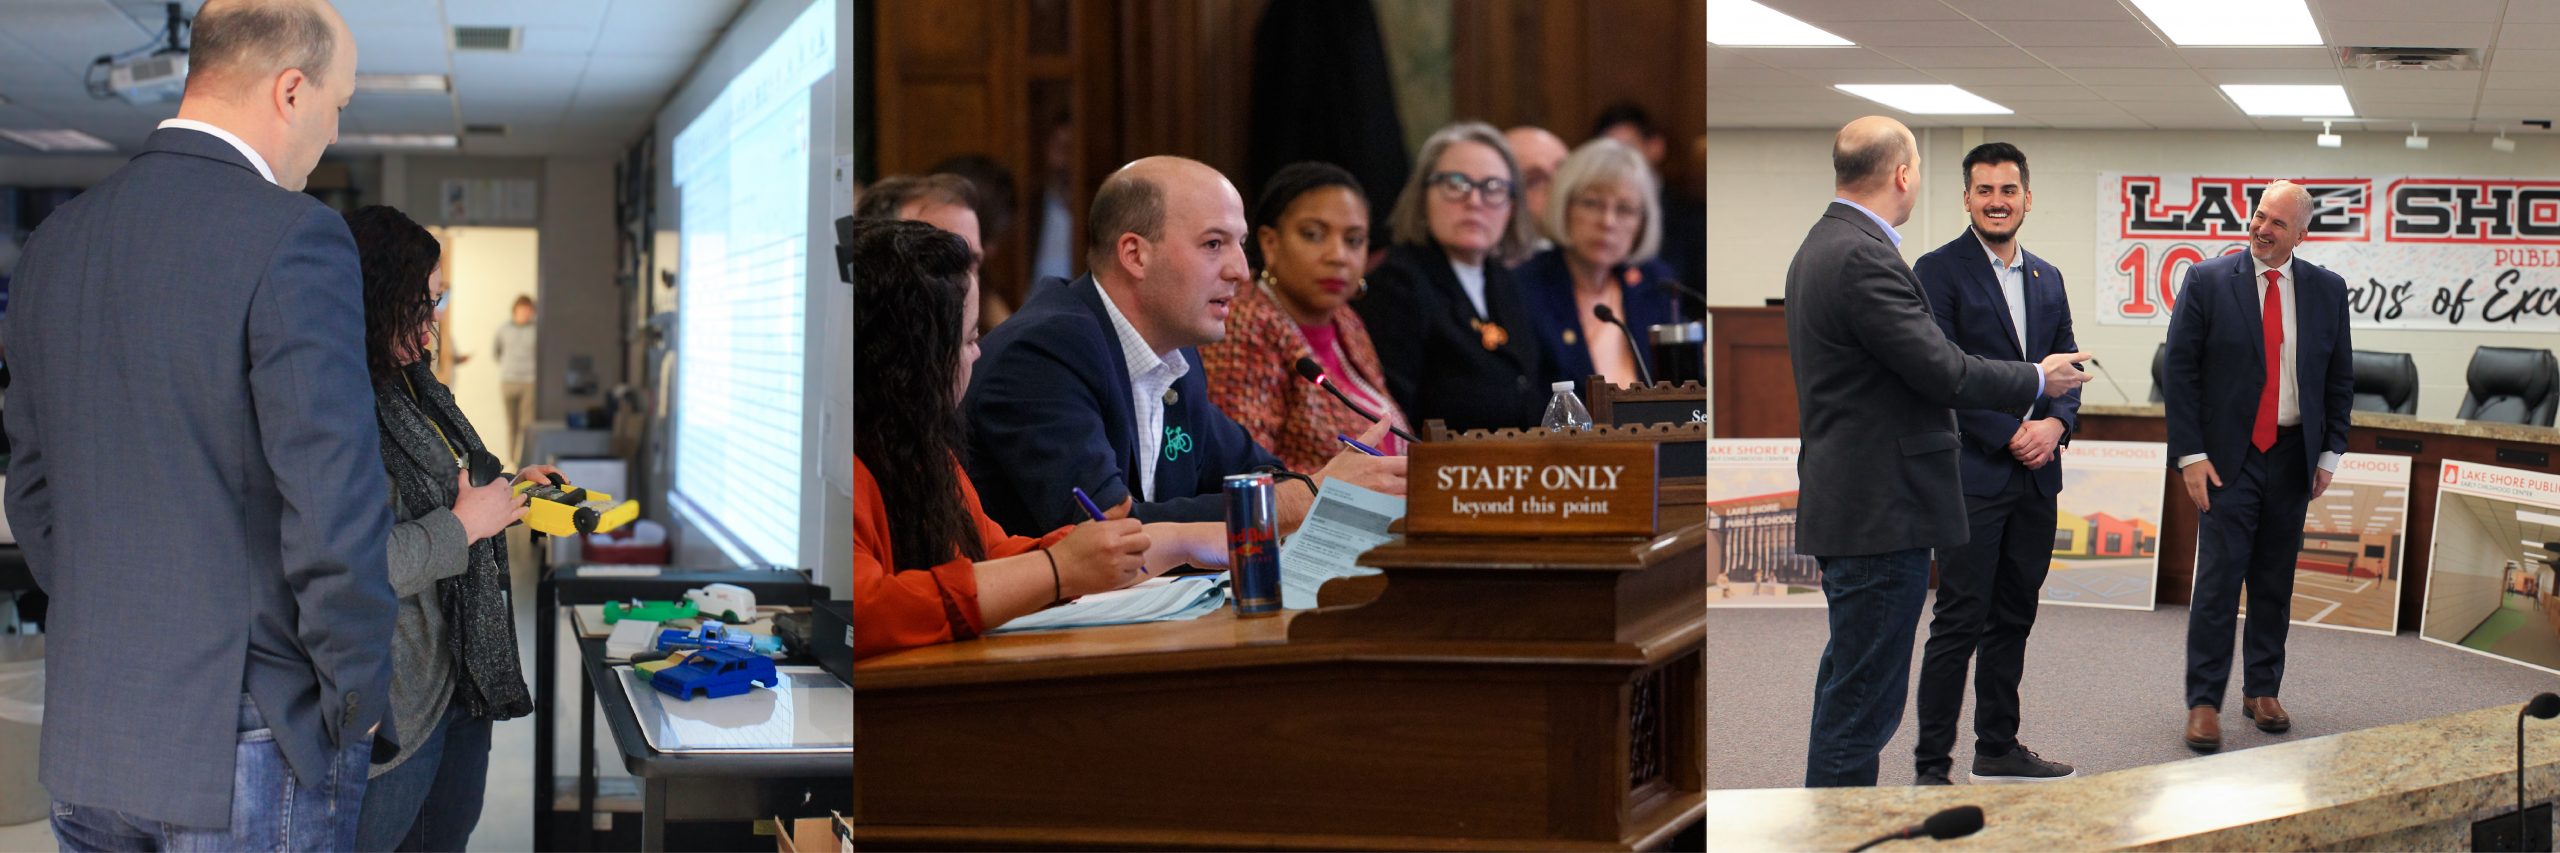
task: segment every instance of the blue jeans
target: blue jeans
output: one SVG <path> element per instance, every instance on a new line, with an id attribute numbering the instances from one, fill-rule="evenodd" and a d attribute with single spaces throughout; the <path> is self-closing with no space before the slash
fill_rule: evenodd
<path id="1" fill-rule="evenodd" d="M 468 716 L 458 705 L 452 705 L 421 747 L 406 761 L 374 779 L 364 797 L 357 849 L 365 851 L 457 851 L 465 849 L 483 806 L 492 722 Z"/>
<path id="2" fill-rule="evenodd" d="M 1830 633 L 1818 671 L 1805 779 L 1805 787 L 1873 786 L 1876 781 L 1881 750 L 1899 726 L 1909 687 L 1914 637 L 1926 595 L 1930 550 L 1910 549 L 1875 555 L 1848 557 L 1818 557 L 1827 602 Z"/>
<path id="3" fill-rule="evenodd" d="M 50 822 L 62 850 L 69 851 L 149 850 L 171 851 L 312 850 L 349 850 L 356 842 L 357 814 L 365 793 L 372 738 L 355 736 L 337 752 L 321 786 L 307 787 L 298 783 L 260 713 L 244 693 L 239 709 L 231 815 L 227 828 L 188 827 L 134 816 L 121 812 L 54 801 Z"/>

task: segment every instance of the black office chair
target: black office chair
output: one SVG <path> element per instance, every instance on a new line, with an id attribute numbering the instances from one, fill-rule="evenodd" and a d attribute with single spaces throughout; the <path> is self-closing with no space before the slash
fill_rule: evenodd
<path id="1" fill-rule="evenodd" d="M 2417 369 L 2411 354 L 2357 350 L 2351 355 L 2354 380 L 2353 410 L 2409 415 L 2416 414 L 2419 383 Z"/>
<path id="2" fill-rule="evenodd" d="M 2152 384 L 2149 394 L 2149 402 L 2159 404 L 2166 402 L 2162 390 L 2165 385 L 2165 365 L 2167 346 L 2165 340 L 2155 350 L 2150 369 Z"/>
<path id="3" fill-rule="evenodd" d="M 2476 348 L 2467 370 L 2468 390 L 2456 416 L 2463 419 L 2550 427 L 2554 424 L 2555 404 L 2560 404 L 2560 394 L 2555 394 L 2555 385 L 2560 385 L 2560 361 L 2549 350 L 2484 346 Z"/>

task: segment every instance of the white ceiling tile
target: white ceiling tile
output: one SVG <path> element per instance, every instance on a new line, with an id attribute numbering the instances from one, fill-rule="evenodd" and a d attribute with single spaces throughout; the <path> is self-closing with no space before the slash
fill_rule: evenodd
<path id="1" fill-rule="evenodd" d="M 2435 91 L 2469 91 L 2480 87 L 2484 72 L 2472 71 L 2395 71 L 2352 69 L 2340 72 L 2339 77 L 2352 89 L 2409 89 Z"/>
<path id="2" fill-rule="evenodd" d="M 2533 24 L 2560 23 L 2560 5 L 2538 0 L 2508 0 L 2505 2 L 2492 4 L 2504 8 L 2504 21 L 2508 24 Z M 2467 3 L 2491 3 L 2493 0 L 2463 0 Z M 2418 8 L 2431 10 L 2431 5 Z"/>
<path id="3" fill-rule="evenodd" d="M 534 3 L 523 0 L 444 0 L 446 23 L 452 26 L 514 26 L 518 27 L 553 26 L 594 28 L 603 24 L 608 0 L 540 0 Z"/>
<path id="4" fill-rule="evenodd" d="M 2328 47 L 2294 47 L 2290 48 L 2181 48 L 2176 51 L 2187 63 L 2197 68 L 2268 69 L 2334 69 L 2337 63 Z"/>
<path id="5" fill-rule="evenodd" d="M 2044 62 L 2020 50 L 2009 47 L 1882 47 L 1875 50 L 1888 57 L 1920 68 L 1931 69 L 1958 68 L 1993 68 L 2044 67 Z"/>
<path id="6" fill-rule="evenodd" d="M 590 27 L 564 27 L 545 26 L 524 28 L 519 45 L 521 54 L 536 55 L 551 54 L 584 56 L 598 45 L 598 29 Z"/>
<path id="7" fill-rule="evenodd" d="M 1847 21 L 1936 21 L 1961 20 L 1962 16 L 1937 0 L 1759 0 L 1763 5 L 1804 21 L 1819 24 Z"/>
<path id="8" fill-rule="evenodd" d="M 2177 85 L 2204 85 L 2207 81 L 2195 71 L 2184 69 L 2096 68 L 2092 69 L 2073 69 L 2066 72 L 2079 83 L 2090 86 Z"/>
<path id="9" fill-rule="evenodd" d="M 2030 52 L 2057 68 L 2187 68 L 2186 64 L 2177 53 L 2166 48 L 2132 48 L 2110 47 L 2068 48 L 2040 48 L 2034 45 L 2021 45 Z"/>
<path id="10" fill-rule="evenodd" d="M 2201 116 L 2221 116 L 2246 117 L 2238 109 L 2226 101 L 2217 98 L 2210 101 L 2187 99 L 2164 101 L 2114 101 L 2115 105 L 2138 117 L 2149 119 Z"/>
<path id="11" fill-rule="evenodd" d="M 2430 19 L 2421 21 L 2330 21 L 2322 29 L 2327 43 L 2334 45 L 2461 47 L 2486 47 L 2491 41 L 2498 25 L 2487 22 L 2449 22 Z"/>
<path id="12" fill-rule="evenodd" d="M 1968 86 L 1979 84 L 2032 85 L 2078 85 L 2066 72 L 2045 68 L 2006 68 L 1986 69 L 1940 68 L 1931 70 L 1940 79 L 1953 84 Z"/>
<path id="13" fill-rule="evenodd" d="M 1781 70 L 1759 65 L 1755 63 L 1709 68 L 1706 74 L 1706 81 L 1711 91 L 1719 87 L 1734 86 L 1783 85 L 1804 82 L 1800 78 Z M 592 62 L 589 69 L 590 77 L 601 76 L 595 72 L 609 70 Z"/>
<path id="14" fill-rule="evenodd" d="M 2485 59 L 2488 69 L 2500 71 L 2560 71 L 2560 50 L 2531 50 L 2506 48 L 2495 50 Z"/>
<path id="15" fill-rule="evenodd" d="M 2493 22 L 2499 20 L 2500 9 L 2516 5 L 2533 5 L 2529 2 L 2512 4 L 2507 0 L 2428 0 L 2422 3 L 2414 3 L 2409 0 L 2319 0 L 2315 14 L 2325 21 L 2416 21 Z M 2508 12 L 2511 20 L 2515 12 L 2510 8 Z"/>
<path id="16" fill-rule="evenodd" d="M 2113 21 L 1984 21 L 1987 26 L 2016 44 L 2040 47 L 2166 47 L 2167 43 L 2145 26 L 2132 20 Z"/>
<path id="17" fill-rule="evenodd" d="M 2131 21 L 2135 18 L 2118 0 L 1946 0 L 1948 5 L 1978 20 L 1997 26 L 1999 22 L 2012 21 Z"/>
<path id="18" fill-rule="evenodd" d="M 1824 28 L 1865 47 L 1989 47 L 2007 45 L 2006 41 L 1990 30 L 1970 21 L 1896 21 L 1870 20 L 1832 22 Z"/>
<path id="19" fill-rule="evenodd" d="M 2243 115 L 2235 112 L 2220 116 L 2204 114 L 2152 117 L 2143 117 L 2152 128 L 2163 130 L 2257 130 L 2256 125 Z"/>
<path id="20" fill-rule="evenodd" d="M 2340 73 L 2330 69 L 2305 69 L 2219 68 L 2199 70 L 2200 74 L 2209 82 L 2217 84 L 2338 84 L 2343 82 Z"/>
<path id="21" fill-rule="evenodd" d="M 2504 48 L 2543 49 L 2560 42 L 2560 22 L 2542 23 L 2521 23 L 2511 20 L 2499 26 L 2496 47 Z M 2532 6 L 2545 4 L 2527 2 L 2518 5 Z"/>
<path id="22" fill-rule="evenodd" d="M 2548 90 L 2560 87 L 2560 72 L 2524 71 L 2493 71 L 2486 74 L 2486 87 L 2491 90 L 2508 89 L 2525 89 Z"/>
<path id="23" fill-rule="evenodd" d="M 1855 97 L 1826 86 L 1806 85 L 1800 82 L 1796 85 L 1746 86 L 1732 87 L 1709 87 L 1709 105 L 1713 106 L 1721 102 L 1742 102 L 1787 104 L 1830 101 Z"/>
<path id="24" fill-rule="evenodd" d="M 2373 116 L 2416 119 L 2468 119 L 2474 117 L 2473 99 L 2468 97 L 2457 100 L 2429 101 L 2374 101 L 2361 103 L 2362 110 Z"/>
<path id="25" fill-rule="evenodd" d="M 2023 102 L 2046 101 L 2080 101 L 2092 99 L 2094 95 L 2087 87 L 2076 85 L 1967 85 L 1966 89 L 1978 95 L 2012 105 L 2012 101 Z"/>
<path id="26" fill-rule="evenodd" d="M 691 34 L 706 43 L 734 18 L 743 4 L 743 0 L 612 0 L 602 29 L 607 36 L 632 32 L 661 31 Z"/>
<path id="27" fill-rule="evenodd" d="M 1784 48 L 1763 48 L 1740 51 L 1750 59 L 1770 67 L 1785 69 L 1816 68 L 1908 68 L 1905 64 L 1865 48 L 1788 49 Z"/>
<path id="28" fill-rule="evenodd" d="M 1925 72 L 1904 68 L 1889 69 L 1797 69 L 1792 72 L 1804 80 L 1827 85 L 1850 83 L 1893 84 L 1919 84 L 1938 83 L 1943 81 Z"/>
<path id="29" fill-rule="evenodd" d="M 2111 101 L 2170 101 L 2186 99 L 2209 100 L 2216 103 L 2220 103 L 2220 96 L 2217 90 L 2204 86 L 2171 86 L 2143 85 L 2123 86 L 2102 85 L 2089 87 L 2099 95 Z"/>
<path id="30" fill-rule="evenodd" d="M 2127 114 L 2123 114 L 2119 111 L 2118 115 L 2107 117 L 2054 117 L 2042 119 L 2042 123 L 2048 127 L 2063 129 L 2120 129 L 2145 127 L 2143 123 Z"/>

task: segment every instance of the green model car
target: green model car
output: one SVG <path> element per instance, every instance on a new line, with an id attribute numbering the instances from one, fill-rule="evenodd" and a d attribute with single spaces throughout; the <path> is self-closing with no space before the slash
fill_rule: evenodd
<path id="1" fill-rule="evenodd" d="M 692 601 L 644 601 L 633 599 L 627 602 L 608 602 L 603 605 L 603 619 L 609 626 L 625 619 L 659 622 L 696 617 L 697 606 Z"/>

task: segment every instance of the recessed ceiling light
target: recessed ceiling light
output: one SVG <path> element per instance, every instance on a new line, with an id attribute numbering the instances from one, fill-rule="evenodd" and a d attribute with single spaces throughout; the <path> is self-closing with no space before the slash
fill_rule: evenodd
<path id="1" fill-rule="evenodd" d="M 2223 84 L 2219 87 L 2246 113 L 2253 116 L 2309 116 L 2350 117 L 2355 113 L 2342 86 L 2333 84 L 2300 85 L 2239 84 Z"/>
<path id="2" fill-rule="evenodd" d="M 1953 85 L 1943 84 L 1841 84 L 1834 87 L 1841 91 L 1871 100 L 1904 112 L 1917 115 L 2009 115 L 2014 111 Z"/>
<path id="3" fill-rule="evenodd" d="M 442 94 L 450 91 L 450 80 L 445 74 L 357 74 L 354 88 L 361 92 L 392 93 L 431 93 Z"/>
<path id="4" fill-rule="evenodd" d="M 1834 47 L 1855 46 L 1850 41 L 1750 0 L 1707 0 L 1707 41 L 1712 44 L 1727 46 L 1782 47 Z"/>
<path id="5" fill-rule="evenodd" d="M 2304 0 L 2132 0 L 2133 5 L 2173 42 L 2182 47 L 2215 46 L 2318 46 L 2324 43 Z"/>
<path id="6" fill-rule="evenodd" d="M 450 134 L 346 134 L 340 136 L 336 146 L 372 147 L 458 148 L 458 137 Z"/>
<path id="7" fill-rule="evenodd" d="M 32 130 L 18 129 L 0 129 L 0 137 L 41 152 L 74 151 L 112 151 L 116 148 L 110 143 L 81 131 L 68 129 Z"/>
<path id="8" fill-rule="evenodd" d="M 2560 516 L 2534 512 L 2522 509 L 2517 509 L 2516 514 L 2517 520 L 2521 522 L 2554 526 L 2560 526 Z"/>

